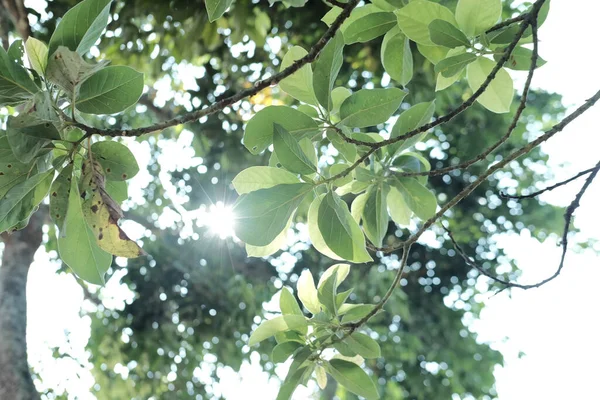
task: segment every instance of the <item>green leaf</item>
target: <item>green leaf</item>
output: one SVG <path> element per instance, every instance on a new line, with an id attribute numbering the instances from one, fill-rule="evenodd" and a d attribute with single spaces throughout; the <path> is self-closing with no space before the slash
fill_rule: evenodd
<path id="1" fill-rule="evenodd" d="M 11 105 L 17 104 L 26 100 L 39 90 L 25 69 L 20 63 L 14 62 L 1 45 L 0 48 L 0 75 L 0 106 Z"/>
<path id="2" fill-rule="evenodd" d="M 445 58 L 451 49 L 443 46 L 425 46 L 417 43 L 417 48 L 420 54 L 424 57 L 430 62 L 435 65 L 440 61 Z"/>
<path id="3" fill-rule="evenodd" d="M 223 15 L 233 2 L 233 0 L 205 0 L 205 3 L 209 19 L 210 22 L 214 22 Z"/>
<path id="4" fill-rule="evenodd" d="M 317 102 L 313 88 L 313 73 L 310 64 L 307 63 L 294 73 L 282 80 L 279 84 L 280 88 L 291 96 L 308 104 L 317 105 Z M 281 71 L 290 66 L 296 61 L 306 56 L 308 52 L 300 46 L 293 46 L 285 55 L 281 63 L 280 71 Z"/>
<path id="5" fill-rule="evenodd" d="M 367 316 L 376 306 L 372 304 L 350 304 L 346 307 L 342 306 L 339 311 L 339 315 L 343 314 L 342 323 L 349 323 L 358 321 Z"/>
<path id="6" fill-rule="evenodd" d="M 381 51 L 381 59 L 383 67 L 390 77 L 405 87 L 409 83 L 413 75 L 413 58 L 409 40 L 402 32 L 397 25 L 386 33 L 382 42 Z"/>
<path id="7" fill-rule="evenodd" d="M 325 279 L 318 289 L 318 297 L 319 301 L 330 314 L 335 316 L 337 312 L 337 304 L 336 300 L 337 290 L 336 292 L 337 284 L 337 274 L 332 274 Z"/>
<path id="8" fill-rule="evenodd" d="M 13 153 L 6 136 L 0 136 L 0 199 L 4 198 L 5 195 L 12 187 L 26 179 L 29 175 L 32 168 L 32 164 L 23 163 L 17 159 Z M 0 135 L 3 133 L 0 130 Z"/>
<path id="9" fill-rule="evenodd" d="M 357 154 L 356 146 L 352 144 L 345 141 L 340 135 L 340 134 L 332 129 L 328 129 L 326 132 L 327 137 L 330 141 L 332 145 L 346 160 L 350 162 L 354 162 L 356 158 Z M 342 131 L 344 131 L 344 127 L 342 127 Z"/>
<path id="10" fill-rule="evenodd" d="M 288 342 L 279 343 L 279 344 L 275 346 L 272 352 L 272 359 L 273 363 L 280 363 L 284 362 L 298 349 L 303 346 L 302 344 L 294 341 L 290 341 Z"/>
<path id="11" fill-rule="evenodd" d="M 351 167 L 350 164 L 344 163 L 339 164 L 335 164 L 329 167 L 329 176 L 332 177 L 336 176 L 341 173 L 348 170 Z M 347 184 L 351 182 L 353 178 L 352 177 L 352 173 L 348 173 L 345 177 L 337 179 L 333 182 L 334 185 L 339 187 Z"/>
<path id="12" fill-rule="evenodd" d="M 387 232 L 389 219 L 387 209 L 386 194 L 382 185 L 373 186 L 367 193 L 367 197 L 363 211 L 362 222 L 363 220 L 363 228 L 367 237 L 376 247 L 381 247 L 383 239 Z"/>
<path id="13" fill-rule="evenodd" d="M 50 211 L 50 216 L 59 229 L 63 236 L 66 232 L 63 225 L 66 218 L 68 208 L 71 186 L 71 180 L 73 173 L 73 164 L 71 163 L 62 170 L 53 183 L 50 190 L 50 203 L 49 207 Z"/>
<path id="14" fill-rule="evenodd" d="M 401 193 L 397 188 L 392 186 L 389 191 L 387 197 L 387 203 L 390 215 L 392 219 L 396 224 L 406 226 L 410 224 L 410 219 L 412 212 L 406 203 Z"/>
<path id="15" fill-rule="evenodd" d="M 375 358 L 381 357 L 381 352 L 380 347 L 377 342 L 367 335 L 359 332 L 356 332 L 344 339 L 344 341 L 349 347 L 355 353 L 366 359 Z"/>
<path id="16" fill-rule="evenodd" d="M 252 334 L 249 339 L 248 345 L 252 346 L 276 334 L 276 333 L 291 330 L 300 332 L 307 328 L 308 324 L 304 316 L 294 315 L 282 315 L 269 320 L 267 320 L 260 324 Z"/>
<path id="17" fill-rule="evenodd" d="M 109 180 L 105 182 L 105 187 L 106 191 L 112 199 L 118 203 L 121 203 L 129 198 L 128 193 L 128 189 L 126 181 L 117 181 Z"/>
<path id="18" fill-rule="evenodd" d="M 479 103 L 489 110 L 495 113 L 505 113 L 510 111 L 510 106 L 514 95 L 513 80 L 505 69 L 501 68 L 485 91 L 476 99 Z M 496 64 L 492 61 L 483 57 L 479 57 L 476 61 L 468 65 L 467 70 L 467 78 L 470 88 L 474 91 L 478 90 L 492 70 L 493 70 Z"/>
<path id="19" fill-rule="evenodd" d="M 32 68 L 41 76 L 45 75 L 45 71 L 48 61 L 48 48 L 45 43 L 36 39 L 32 37 L 29 37 L 26 42 L 25 46 L 29 61 Z"/>
<path id="20" fill-rule="evenodd" d="M 303 367 L 294 371 L 290 371 L 287 376 L 280 388 L 276 400 L 289 400 L 292 396 L 297 387 L 301 382 L 304 374 L 309 367 Z"/>
<path id="21" fill-rule="evenodd" d="M 374 12 L 363 16 L 355 20 L 349 21 L 343 32 L 344 40 L 346 44 L 359 43 L 363 43 L 374 39 L 384 34 L 396 25 L 396 16 L 391 12 Z"/>
<path id="22" fill-rule="evenodd" d="M 256 113 L 248 123 L 244 132 L 244 144 L 249 151 L 253 154 L 259 154 L 269 146 L 273 141 L 273 125 L 276 123 L 280 125 L 298 140 L 317 134 L 319 131 L 318 124 L 311 118 L 307 115 L 293 108 L 284 106 L 269 106 Z"/>
<path id="23" fill-rule="evenodd" d="M 325 389 L 327 385 L 327 377 L 325 369 L 321 366 L 317 365 L 315 369 L 315 377 L 318 385 L 321 390 Z"/>
<path id="24" fill-rule="evenodd" d="M 293 214 L 288 221 L 288 223 L 279 235 L 269 244 L 265 246 L 255 246 L 247 244 L 245 246 L 248 257 L 267 257 L 275 253 L 281 249 L 285 245 L 287 241 L 287 235 L 292 223 Z"/>
<path id="25" fill-rule="evenodd" d="M 52 35 L 49 44 L 49 54 L 52 55 L 61 46 L 63 46 L 84 56 L 100 37 L 102 32 L 107 25 L 109 16 L 111 0 L 84 0 L 66 12 Z"/>
<path id="26" fill-rule="evenodd" d="M 13 186 L 0 201 L 0 233 L 8 231 L 17 226 L 20 222 L 28 220 L 31 215 L 39 204 L 46 196 L 51 185 L 54 171 L 47 171 L 33 176 Z"/>
<path id="27" fill-rule="evenodd" d="M 313 246 L 318 251 L 324 255 L 335 260 L 343 260 L 343 258 L 334 253 L 327 245 L 319 228 L 319 218 L 318 214 L 322 200 L 325 194 L 321 194 L 313 200 L 309 208 L 307 219 L 309 237 Z"/>
<path id="28" fill-rule="evenodd" d="M 345 202 L 334 193 L 330 192 L 322 199 L 318 212 L 318 227 L 326 245 L 338 256 L 345 260 L 353 262 L 364 262 L 370 258 L 365 248 L 364 236 L 359 227 L 352 217 Z"/>
<path id="29" fill-rule="evenodd" d="M 440 19 L 436 19 L 431 22 L 428 27 L 430 35 L 431 41 L 435 44 L 450 48 L 453 48 L 463 46 L 470 47 L 470 42 L 462 31 L 457 28 L 451 23 Z"/>
<path id="30" fill-rule="evenodd" d="M 127 146 L 115 141 L 107 140 L 92 144 L 91 149 L 94 159 L 102 166 L 107 180 L 123 181 L 133 178 L 139 171 L 139 167 L 135 158 Z"/>
<path id="31" fill-rule="evenodd" d="M 500 19 L 502 10 L 502 0 L 459 0 L 456 9 L 456 19 L 460 28 L 467 36 L 472 37 L 476 36 L 484 32 L 495 24 Z"/>
<path id="32" fill-rule="evenodd" d="M 407 92 L 397 88 L 389 88 L 385 89 L 362 89 L 354 93 L 343 102 L 340 108 L 340 124 L 350 127 L 357 127 L 359 128 L 371 126 L 386 122 L 393 113 L 397 110 L 401 103 Z"/>
<path id="33" fill-rule="evenodd" d="M 305 269 L 302 272 L 298 280 L 297 285 L 298 296 L 306 309 L 313 314 L 318 314 L 321 310 L 320 304 L 318 298 L 318 293 L 314 283 L 313 277 L 310 271 Z"/>
<path id="34" fill-rule="evenodd" d="M 232 184 L 239 195 L 262 189 L 270 188 L 280 184 L 288 184 L 301 183 L 297 176 L 283 169 L 264 166 L 253 166 L 242 171 L 233 179 Z"/>
<path id="35" fill-rule="evenodd" d="M 337 32 L 333 39 L 325 46 L 315 64 L 313 82 L 313 87 L 316 98 L 323 107 L 328 112 L 333 108 L 332 93 L 336 79 L 343 63 L 343 59 L 344 39 L 341 32 Z"/>
<path id="36" fill-rule="evenodd" d="M 351 288 L 351 289 L 348 290 L 337 294 L 336 297 L 336 307 L 338 310 L 340 306 L 342 306 L 347 299 L 352 293 L 355 290 Z"/>
<path id="37" fill-rule="evenodd" d="M 477 58 L 476 54 L 470 53 L 464 53 L 455 56 L 451 56 L 440 61 L 435 67 L 435 72 L 440 74 L 444 77 L 449 78 L 457 75 L 461 73 L 470 63 L 474 62 Z"/>
<path id="38" fill-rule="evenodd" d="M 62 88 L 71 98 L 77 95 L 79 88 L 83 82 L 95 73 L 105 67 L 109 61 L 104 61 L 94 65 L 88 63 L 76 52 L 70 50 L 64 46 L 60 46 L 50 57 L 46 70 L 46 76 L 49 80 Z"/>
<path id="39" fill-rule="evenodd" d="M 124 66 L 112 66 L 103 69 L 97 72 L 87 79 L 81 86 L 79 90 L 79 94 L 76 100 L 76 108 L 81 112 L 93 114 L 112 114 L 120 112 L 137 102 L 143 92 L 144 82 L 144 75 L 130 67 Z"/>
<path id="40" fill-rule="evenodd" d="M 401 178 L 394 180 L 393 185 L 402 195 L 409 208 L 414 212 L 416 216 L 424 220 L 426 220 L 434 216 L 436 211 L 437 202 L 434 194 L 421 184 L 417 179 L 408 177 L 410 178 Z"/>
<path id="41" fill-rule="evenodd" d="M 420 103 L 414 105 L 406 111 L 402 112 L 391 130 L 390 138 L 395 138 L 401 136 L 422 126 L 430 122 L 435 111 L 435 101 Z M 393 144 L 388 147 L 390 155 L 396 154 L 411 147 L 422 140 L 427 135 L 427 131 L 412 137 Z"/>
<path id="42" fill-rule="evenodd" d="M 100 248 L 92 231 L 87 224 L 83 215 L 81 200 L 76 178 L 71 180 L 71 190 L 69 196 L 69 203 L 64 226 L 66 227 L 66 236 L 61 235 L 58 239 L 58 247 L 60 256 L 63 262 L 69 266 L 80 278 L 88 282 L 100 285 L 105 284 L 104 276 L 112 262 L 112 256 Z"/>
<path id="43" fill-rule="evenodd" d="M 379 395 L 376 386 L 368 375 L 356 364 L 345 360 L 337 359 L 332 359 L 328 362 L 324 362 L 324 366 L 327 372 L 341 385 L 354 394 L 364 397 L 368 400 L 375 399 L 379 399 Z"/>
<path id="44" fill-rule="evenodd" d="M 344 87 L 337 87 L 333 89 L 331 95 L 332 103 L 332 107 L 331 114 L 339 114 L 339 112 L 341 105 L 347 98 L 351 96 L 352 92 L 348 89 Z"/>
<path id="45" fill-rule="evenodd" d="M 533 52 L 533 50 L 519 46 L 514 49 L 506 63 L 503 65 L 507 68 L 514 70 L 527 71 L 530 69 Z M 536 69 L 542 66 L 547 62 L 538 56 L 536 64 Z M 502 54 L 494 54 L 494 61 L 499 62 L 502 57 Z"/>
<path id="46" fill-rule="evenodd" d="M 413 0 L 401 9 L 395 11 L 400 29 L 413 41 L 419 44 L 427 46 L 433 46 L 434 44 L 431 40 L 429 30 L 429 26 L 434 20 L 438 19 L 446 21 L 456 26 L 456 22 L 453 13 L 447 8 L 439 4 L 430 1 L 422 0 Z"/>
<path id="47" fill-rule="evenodd" d="M 236 219 L 234 228 L 237 237 L 244 242 L 256 246 L 265 246 L 272 242 L 285 227 L 290 217 L 307 194 L 312 190 L 313 186 L 309 184 L 280 184 L 267 189 L 262 189 L 241 195 L 236 202 L 233 208 Z"/>
<path id="48" fill-rule="evenodd" d="M 289 171 L 303 175 L 308 175 L 317 171 L 316 167 L 304 152 L 295 138 L 280 125 L 275 123 L 273 129 L 273 143 L 274 149 L 280 163 Z"/>
<path id="49" fill-rule="evenodd" d="M 444 90 L 452 85 L 457 81 L 465 76 L 466 72 L 464 69 L 452 76 L 447 78 L 438 73 L 436 80 L 436 91 Z M 446 53 L 446 58 L 466 53 L 465 48 L 460 47 L 453 49 L 449 50 L 447 54 Z"/>
<path id="50" fill-rule="evenodd" d="M 351 207 L 351 214 L 356 222 L 360 224 L 362 217 L 365 205 L 368 197 L 368 193 L 364 193 L 359 195 L 353 200 Z"/>
<path id="51" fill-rule="evenodd" d="M 327 279 L 335 273 L 337 277 L 336 280 L 336 288 L 345 280 L 349 273 L 350 269 L 350 264 L 340 263 L 331 266 L 322 274 L 317 285 L 317 288 L 321 288 L 321 287 Z"/>
<path id="52" fill-rule="evenodd" d="M 303 313 L 298 304 L 296 299 L 288 288 L 284 287 L 280 292 L 280 298 L 279 302 L 281 311 L 284 315 L 299 315 L 303 316 Z"/>

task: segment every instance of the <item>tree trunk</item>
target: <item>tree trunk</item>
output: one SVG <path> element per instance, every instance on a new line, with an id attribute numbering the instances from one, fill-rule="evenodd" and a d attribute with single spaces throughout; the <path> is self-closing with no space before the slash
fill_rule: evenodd
<path id="1" fill-rule="evenodd" d="M 27 275 L 35 253 L 39 248 L 42 241 L 42 226 L 45 213 L 40 210 L 31 217 L 29 225 L 25 228 L 10 235 L 3 234 L 4 248 L 0 270 L 0 400 L 31 400 L 40 398 L 33 383 L 27 362 L 26 329 L 27 318 L 26 309 L 26 291 Z"/>

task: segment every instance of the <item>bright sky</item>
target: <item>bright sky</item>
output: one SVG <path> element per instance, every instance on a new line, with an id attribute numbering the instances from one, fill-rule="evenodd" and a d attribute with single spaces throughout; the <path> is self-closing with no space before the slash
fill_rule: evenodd
<path id="1" fill-rule="evenodd" d="M 597 393 L 597 361 L 600 357 L 600 318 L 596 308 L 600 301 L 600 261 L 594 253 L 574 254 L 570 252 L 563 272 L 558 279 L 537 290 L 514 291 L 511 299 L 504 293 L 490 298 L 481 319 L 472 325 L 483 341 L 489 341 L 506 355 L 506 365 L 496 371 L 500 400 L 561 399 L 587 399 Z M 93 382 L 91 375 L 78 367 L 75 361 L 57 361 L 52 359 L 49 347 L 61 346 L 75 356 L 85 360 L 85 344 L 89 335 L 89 319 L 79 317 L 83 297 L 78 284 L 70 277 L 57 277 L 43 252 L 39 252 L 29 275 L 28 296 L 28 339 L 30 362 L 44 372 L 46 383 L 53 388 L 72 387 L 82 400 L 94 398 L 85 392 Z M 579 105 L 600 88 L 600 75 L 597 71 L 599 58 L 596 41 L 600 3 L 589 0 L 552 0 L 551 13 L 540 33 L 540 54 L 549 62 L 535 75 L 534 86 L 563 94 L 566 104 Z M 600 106 L 596 106 L 544 147 L 551 156 L 550 163 L 559 181 L 594 165 L 597 161 L 600 138 L 596 121 L 600 116 Z M 554 238 L 541 244 L 527 236 L 503 238 L 500 242 L 524 271 L 521 282 L 534 282 L 553 273 L 560 255 Z M 266 374 L 247 364 L 242 370 L 242 379 L 230 370 L 221 371 L 223 393 L 231 400 L 247 399 L 247 393 L 259 393 L 266 398 L 274 398 L 278 384 L 276 380 L 267 381 Z M 600 237 L 595 204 L 600 196 L 600 186 L 597 182 L 588 191 L 576 216 L 576 226 L 582 230 L 581 238 Z M 548 201 L 562 206 L 569 203 L 584 180 L 580 180 L 566 188 L 542 197 Z M 64 372 L 78 369 L 82 375 L 78 378 Z M 307 391 L 300 391 L 295 399 L 307 399 Z M 118 305 L 123 300 L 116 298 L 105 302 Z M 522 351 L 527 355 L 519 360 L 518 352 Z M 116 285 L 116 279 L 112 279 L 107 286 Z M 69 334 L 69 343 L 65 344 L 65 334 Z"/>

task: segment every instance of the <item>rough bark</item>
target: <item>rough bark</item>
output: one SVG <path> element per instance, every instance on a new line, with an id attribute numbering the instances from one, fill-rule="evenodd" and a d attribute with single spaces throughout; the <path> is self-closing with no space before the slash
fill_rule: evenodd
<path id="1" fill-rule="evenodd" d="M 41 398 L 36 390 L 32 380 L 27 360 L 26 329 L 27 318 L 26 291 L 27 275 L 35 253 L 40 246 L 42 239 L 43 214 L 41 210 L 33 215 L 28 226 L 24 229 L 9 235 L 3 233 L 4 248 L 0 270 L 0 400 L 31 400 Z"/>

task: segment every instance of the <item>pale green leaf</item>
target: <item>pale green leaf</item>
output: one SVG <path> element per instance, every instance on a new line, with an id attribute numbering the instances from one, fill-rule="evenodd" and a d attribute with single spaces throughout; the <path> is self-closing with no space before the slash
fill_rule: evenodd
<path id="1" fill-rule="evenodd" d="M 396 26 L 386 33 L 382 42 L 381 51 L 381 59 L 383 67 L 390 77 L 405 87 L 412 78 L 413 74 L 413 59 L 411 50 L 409 40 L 397 26 Z"/>
<path id="2" fill-rule="evenodd" d="M 337 272 L 336 274 L 332 274 L 325 278 L 321 283 L 318 288 L 318 295 L 319 303 L 323 305 L 325 309 L 329 311 L 330 314 L 335 316 L 337 312 L 337 304 L 336 300 L 337 290 Z"/>
<path id="3" fill-rule="evenodd" d="M 40 76 L 44 75 L 48 60 L 48 48 L 45 43 L 36 39 L 32 37 L 29 37 L 26 42 L 25 46 L 28 58 L 31 66 Z"/>
<path id="4" fill-rule="evenodd" d="M 252 346 L 276 334 L 276 333 L 290 330 L 301 331 L 305 329 L 308 325 L 305 317 L 298 315 L 282 315 L 266 321 L 260 324 L 252 334 L 249 339 L 248 345 Z"/>
<path id="5" fill-rule="evenodd" d="M 513 70 L 528 71 L 531 66 L 533 51 L 525 47 L 517 46 L 512 52 L 509 58 L 504 65 L 505 67 Z M 536 64 L 536 69 L 542 66 L 547 62 L 538 56 Z M 502 57 L 502 54 L 495 54 L 494 58 L 497 63 Z"/>
<path id="6" fill-rule="evenodd" d="M 327 377 L 325 369 L 321 366 L 317 365 L 315 369 L 315 377 L 318 385 L 321 390 L 325 389 L 327 385 Z"/>
<path id="7" fill-rule="evenodd" d="M 489 110 L 496 113 L 505 113 L 509 111 L 514 95 L 513 80 L 505 69 L 501 68 L 485 91 L 476 99 L 479 103 Z M 494 68 L 496 63 L 484 57 L 479 57 L 478 59 L 467 66 L 467 78 L 470 88 L 474 91 L 478 90 L 485 81 L 487 77 Z"/>
<path id="8" fill-rule="evenodd" d="M 327 279 L 335 272 L 337 277 L 337 283 L 336 288 L 345 280 L 349 273 L 350 269 L 350 264 L 339 263 L 341 264 L 336 264 L 328 268 L 321 276 L 318 283 L 317 287 L 320 288 Z"/>
<path id="9" fill-rule="evenodd" d="M 433 64 L 435 65 L 446 57 L 449 51 L 448 47 L 440 46 L 428 46 L 417 44 L 417 48 L 420 54 Z"/>
<path id="10" fill-rule="evenodd" d="M 429 26 L 431 22 L 438 19 L 446 21 L 456 26 L 456 21 L 452 12 L 447 8 L 431 1 L 423 0 L 413 0 L 404 7 L 395 11 L 400 28 L 404 33 L 408 37 L 413 41 L 419 44 L 427 46 L 433 46 L 434 44 L 431 40 L 429 32 Z"/>
<path id="11" fill-rule="evenodd" d="M 90 64 L 82 58 L 80 54 L 63 46 L 59 46 L 57 50 L 51 54 L 46 70 L 46 76 L 51 82 L 56 84 L 66 92 L 71 98 L 76 96 L 80 87 L 83 82 L 95 73 L 103 68 L 107 65 L 108 61 L 103 61 L 94 65 Z"/>
<path id="12" fill-rule="evenodd" d="M 262 189 L 270 188 L 280 184 L 286 184 L 301 183 L 297 176 L 286 170 L 279 168 L 264 166 L 253 166 L 242 171 L 233 179 L 232 184 L 239 195 Z"/>
<path id="13" fill-rule="evenodd" d="M 398 118 L 391 131 L 390 137 L 395 138 L 401 136 L 418 128 L 430 122 L 435 111 L 435 101 L 415 104 L 407 110 L 402 112 Z M 388 150 L 391 155 L 399 153 L 413 146 L 422 140 L 427 135 L 427 131 L 422 133 L 400 141 L 389 146 Z"/>
<path id="14" fill-rule="evenodd" d="M 298 70 L 284 79 L 279 84 L 280 88 L 285 92 L 296 99 L 312 105 L 316 105 L 318 104 L 313 87 L 313 73 L 310 64 L 305 64 Z M 285 55 L 281 63 L 280 71 L 281 71 L 290 66 L 296 61 L 306 56 L 308 52 L 300 46 L 292 46 Z"/>
<path id="15" fill-rule="evenodd" d="M 407 92 L 397 88 L 389 88 L 385 89 L 362 89 L 354 93 L 343 102 L 340 108 L 340 124 L 350 127 L 357 127 L 359 128 L 371 126 L 386 122 L 389 118 L 397 110 L 401 103 Z"/>
<path id="16" fill-rule="evenodd" d="M 299 315 L 303 316 L 302 310 L 300 308 L 296 300 L 296 299 L 288 288 L 284 287 L 280 292 L 280 297 L 279 301 L 280 307 L 282 314 L 287 315 Z"/>
<path id="17" fill-rule="evenodd" d="M 318 293 L 316 288 L 314 282 L 313 276 L 309 270 L 305 269 L 302 272 L 298 280 L 297 285 L 298 296 L 305 308 L 311 312 L 312 314 L 316 314 L 320 312 L 320 304 L 318 298 Z"/>
<path id="18" fill-rule="evenodd" d="M 456 7 L 456 20 L 460 28 L 467 36 L 472 37 L 476 36 L 484 32 L 495 24 L 500 18 L 502 10 L 502 0 L 459 0 Z"/>
<path id="19" fill-rule="evenodd" d="M 397 224 L 402 226 L 406 226 L 410 224 L 410 219 L 412 212 L 406 203 L 403 196 L 400 192 L 396 187 L 392 186 L 389 191 L 387 197 L 387 203 L 390 215 L 393 221 Z"/>

